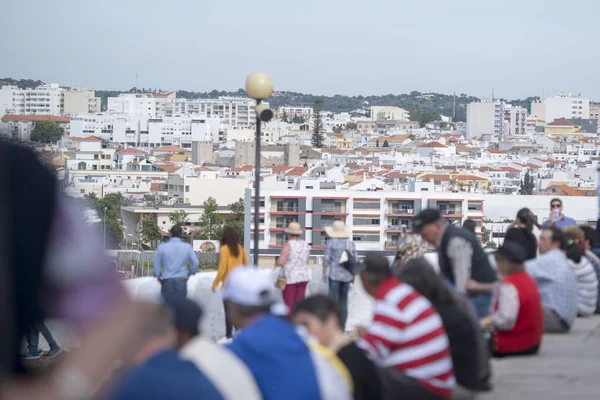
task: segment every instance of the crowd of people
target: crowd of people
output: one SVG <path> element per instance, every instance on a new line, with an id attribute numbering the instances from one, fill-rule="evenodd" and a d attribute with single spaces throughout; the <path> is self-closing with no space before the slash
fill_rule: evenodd
<path id="1" fill-rule="evenodd" d="M 542 348 L 542 333 L 568 333 L 577 317 L 585 318 L 600 311 L 599 285 L 600 261 L 594 252 L 597 232 L 565 216 L 560 198 L 551 200 L 550 218 L 539 227 L 529 209 L 520 209 L 502 244 L 491 257 L 484 250 L 469 224 L 463 228 L 448 223 L 436 209 L 425 209 L 414 218 L 414 233 L 403 235 L 393 264 L 381 253 L 371 252 L 360 262 L 349 230 L 341 220 L 328 227 L 322 279 L 328 285 L 327 294 L 306 294 L 310 248 L 302 239 L 302 226 L 292 222 L 287 229 L 288 239 L 276 261 L 277 281 L 250 264 L 237 232 L 230 227 L 223 230 L 219 267 L 211 289 L 220 294 L 225 312 L 226 338 L 221 345 L 203 336 L 200 328 L 203 315 L 201 306 L 187 297 L 187 281 L 199 268 L 190 246 L 181 240 L 181 227 L 173 226 L 170 241 L 159 245 L 153 270 L 161 285 L 161 296 L 132 300 L 106 266 L 106 259 L 78 221 L 76 210 L 57 195 L 53 179 L 29 152 L 0 143 L 0 162 L 9 162 L 1 183 L 12 190 L 2 191 L 0 211 L 12 210 L 1 230 L 0 253 L 4 286 L 0 356 L 0 399 L 185 399 L 197 397 L 208 399 L 431 399 L 470 398 L 478 392 L 492 390 L 490 357 L 535 356 Z M 28 356 L 40 355 L 37 346 L 38 333 L 47 334 L 43 321 L 51 316 L 64 319 L 80 338 L 81 348 L 60 355 L 61 360 L 45 374 L 29 375 L 18 352 L 20 342 L 28 341 Z M 374 301 L 372 322 L 356 328 L 355 335 L 346 331 L 349 293 L 355 281 Z M 16 239 L 31 220 L 48 228 L 28 246 Z M 15 177 L 32 179 L 35 196 L 27 196 L 15 182 Z M 433 247 L 437 250 L 439 271 L 423 256 Z M 48 336 L 50 358 L 60 353 L 60 347 Z"/>

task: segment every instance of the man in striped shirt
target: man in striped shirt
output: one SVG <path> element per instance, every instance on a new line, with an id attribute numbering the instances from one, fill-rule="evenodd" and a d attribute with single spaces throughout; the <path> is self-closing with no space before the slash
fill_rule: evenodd
<path id="1" fill-rule="evenodd" d="M 429 301 L 409 285 L 402 282 L 393 277 L 386 258 L 381 255 L 368 255 L 360 267 L 360 276 L 364 289 L 375 299 L 374 320 L 368 328 L 359 328 L 358 333 L 361 338 L 358 344 L 384 370 L 383 379 L 384 391 L 398 393 L 399 398 L 432 400 L 446 399 L 450 398 L 455 382 L 448 340 L 440 317 Z"/>

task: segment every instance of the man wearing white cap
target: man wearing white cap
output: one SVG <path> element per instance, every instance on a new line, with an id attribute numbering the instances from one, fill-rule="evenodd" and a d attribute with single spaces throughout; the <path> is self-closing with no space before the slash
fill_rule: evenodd
<path id="1" fill-rule="evenodd" d="M 252 268 L 241 267 L 234 270 L 229 277 L 222 295 L 234 325 L 240 329 L 239 333 L 227 347 L 250 369 L 265 400 L 338 399 L 350 399 L 349 388 L 342 385 L 338 386 L 336 397 L 324 394 L 323 383 L 319 378 L 323 373 L 322 364 L 317 366 L 316 357 L 292 324 L 282 317 L 275 315 L 278 307 L 287 311 L 285 306 L 277 301 L 274 292 L 274 285 L 268 274 Z"/>

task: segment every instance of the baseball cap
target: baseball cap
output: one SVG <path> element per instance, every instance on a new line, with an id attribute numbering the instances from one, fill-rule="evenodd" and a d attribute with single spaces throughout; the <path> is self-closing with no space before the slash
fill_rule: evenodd
<path id="1" fill-rule="evenodd" d="M 493 253 L 495 257 L 504 259 L 511 262 L 516 263 L 523 263 L 526 258 L 526 252 L 524 248 L 519 243 L 512 241 L 506 241 Z"/>
<path id="2" fill-rule="evenodd" d="M 414 219 L 413 224 L 413 228 L 416 233 L 420 233 L 423 227 L 428 224 L 439 221 L 442 217 L 438 209 L 426 209 L 420 212 Z"/>
<path id="3" fill-rule="evenodd" d="M 273 305 L 276 301 L 274 293 L 274 284 L 271 280 L 268 273 L 264 273 L 254 267 L 248 266 L 240 266 L 233 270 L 228 277 L 222 296 L 223 300 L 232 302 L 239 305 L 260 307 Z"/>
<path id="4" fill-rule="evenodd" d="M 174 326 L 179 330 L 186 330 L 196 336 L 199 332 L 199 326 L 203 313 L 202 308 L 194 301 L 188 298 L 182 298 L 170 296 L 165 298 L 165 303 L 174 311 Z"/>

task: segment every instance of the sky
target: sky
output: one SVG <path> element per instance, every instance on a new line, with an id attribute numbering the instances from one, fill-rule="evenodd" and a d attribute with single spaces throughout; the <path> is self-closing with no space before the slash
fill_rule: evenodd
<path id="1" fill-rule="evenodd" d="M 574 92 L 600 102 L 600 80 L 597 73 L 600 62 L 599 27 L 600 1 L 594 0 L 427 0 L 411 1 L 389 0 L 305 0 L 301 1 L 263 0 L 256 2 L 245 0 L 110 0 L 92 1 L 70 0 L 1 0 L 0 5 L 0 77 L 38 79 L 67 86 L 87 86 L 94 89 L 126 90 L 135 86 L 137 72 L 140 87 L 168 90 L 236 90 L 243 87 L 247 76 L 254 71 L 266 72 L 273 78 L 275 89 L 323 95 L 374 95 L 407 93 L 411 91 L 466 94 L 487 98 L 492 96 L 509 99 Z"/>

